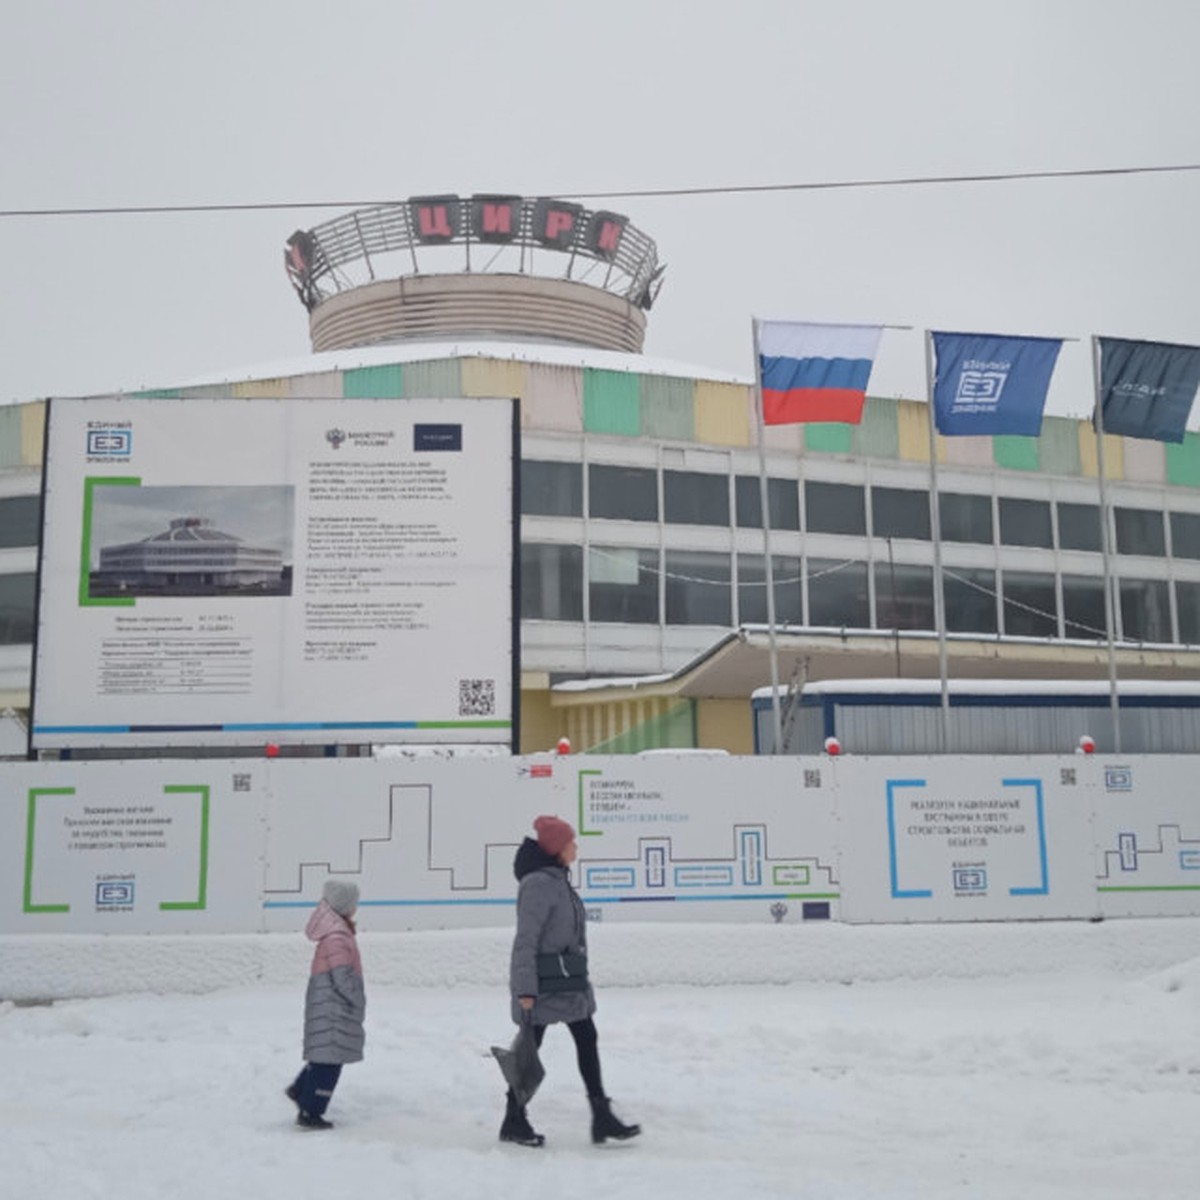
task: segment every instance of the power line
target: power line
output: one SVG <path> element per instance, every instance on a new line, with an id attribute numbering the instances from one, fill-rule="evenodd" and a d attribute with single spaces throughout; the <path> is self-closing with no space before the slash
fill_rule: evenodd
<path id="1" fill-rule="evenodd" d="M 603 191 L 563 191 L 551 193 L 556 196 L 598 200 L 740 195 L 957 184 L 1007 182 L 1050 179 L 1089 178 L 1196 172 L 1200 170 L 1198 163 L 1134 167 L 1093 168 L 928 176 L 909 176 L 854 180 Z M 387 206 L 402 203 L 402 199 L 296 201 L 248 203 L 71 207 L 0 210 L 0 218 L 41 217 L 60 217 L 273 211 L 334 208 L 347 209 Z"/>

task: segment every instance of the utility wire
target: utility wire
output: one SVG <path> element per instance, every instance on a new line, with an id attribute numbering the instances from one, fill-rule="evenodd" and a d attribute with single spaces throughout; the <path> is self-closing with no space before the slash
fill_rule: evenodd
<path id="1" fill-rule="evenodd" d="M 1074 178 L 1090 178 L 1195 172 L 1200 171 L 1199 163 L 1133 167 L 1091 168 L 928 176 L 916 176 L 834 181 L 601 191 L 564 191 L 551 193 L 555 196 L 598 200 L 736 195 L 896 187 Z M 335 208 L 348 209 L 388 206 L 405 202 L 394 199 L 206 204 L 65 207 L 0 210 L 0 218 L 239 212 Z"/>

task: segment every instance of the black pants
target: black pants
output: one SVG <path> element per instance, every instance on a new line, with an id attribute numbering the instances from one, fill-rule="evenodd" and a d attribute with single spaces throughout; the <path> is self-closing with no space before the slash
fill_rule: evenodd
<path id="1" fill-rule="evenodd" d="M 298 1094 L 297 1099 L 298 1107 L 304 1112 L 314 1116 L 323 1115 L 330 1101 L 342 1070 L 342 1064 L 306 1063 L 295 1080 L 294 1086 Z"/>
<path id="2" fill-rule="evenodd" d="M 595 1025 L 591 1016 L 579 1021 L 568 1023 L 567 1027 L 573 1037 L 576 1049 L 578 1068 L 589 1097 L 599 1097 L 604 1095 L 598 1051 L 598 1037 Z M 536 1043 L 541 1046 L 547 1026 L 543 1025 L 534 1025 Z"/>

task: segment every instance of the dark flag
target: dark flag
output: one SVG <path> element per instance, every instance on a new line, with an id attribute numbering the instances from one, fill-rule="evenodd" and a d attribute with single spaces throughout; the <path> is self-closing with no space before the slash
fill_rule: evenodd
<path id="1" fill-rule="evenodd" d="M 1200 347 L 1110 338 L 1098 338 L 1100 350 L 1100 396 L 1103 432 L 1173 443 L 1183 442 L 1186 423 L 1200 383 Z"/>

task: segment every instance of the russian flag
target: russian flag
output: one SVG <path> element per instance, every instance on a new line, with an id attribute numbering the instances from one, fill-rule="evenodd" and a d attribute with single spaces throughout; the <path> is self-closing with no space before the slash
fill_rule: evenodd
<path id="1" fill-rule="evenodd" d="M 756 322 L 757 352 L 759 358 L 763 423 L 769 425 L 811 422 L 861 423 L 866 390 L 883 327 L 762 321 Z"/>

